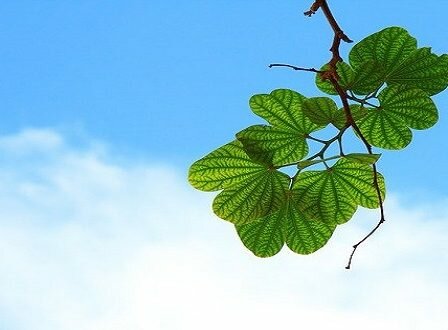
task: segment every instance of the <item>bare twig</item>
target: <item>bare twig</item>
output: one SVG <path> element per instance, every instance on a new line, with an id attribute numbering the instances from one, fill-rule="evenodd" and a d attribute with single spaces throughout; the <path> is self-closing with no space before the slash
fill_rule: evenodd
<path id="1" fill-rule="evenodd" d="M 348 263 L 346 267 L 345 268 L 350 270 L 353 258 L 353 257 L 358 247 L 365 242 L 368 238 L 374 234 L 385 221 L 385 217 L 382 197 L 378 182 L 378 174 L 375 163 L 373 165 L 374 181 L 374 185 L 377 192 L 379 202 L 380 206 L 380 220 L 377 224 L 364 238 L 354 245 L 353 244 L 353 249 L 351 254 L 350 255 Z"/>
<path id="2" fill-rule="evenodd" d="M 283 64 L 275 63 L 269 65 L 269 68 L 278 67 L 285 67 L 298 71 L 305 71 L 317 73 L 323 73 L 324 71 L 317 70 L 314 68 L 304 68 L 295 66 L 288 64 Z"/>

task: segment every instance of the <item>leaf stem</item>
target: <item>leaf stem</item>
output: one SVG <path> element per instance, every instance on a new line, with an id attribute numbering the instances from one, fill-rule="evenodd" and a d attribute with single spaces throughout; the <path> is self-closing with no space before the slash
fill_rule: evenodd
<path id="1" fill-rule="evenodd" d="M 346 131 L 350 125 L 346 125 L 339 131 L 337 135 L 328 140 L 322 140 L 308 136 L 306 137 L 308 138 L 324 144 L 324 145 L 320 151 L 305 159 L 306 161 L 310 161 L 319 158 L 326 160 L 330 160 L 335 159 L 338 157 L 343 156 L 343 153 L 339 156 L 335 156 L 328 158 L 325 159 L 324 155 L 327 149 L 336 141 L 340 141 L 343 135 Z M 275 167 L 275 169 L 278 169 L 291 166 L 297 166 L 300 162 L 304 161 L 302 160 L 296 162 L 278 166 Z"/>
<path id="2" fill-rule="evenodd" d="M 383 204 L 383 200 L 381 195 L 381 191 L 379 187 L 378 180 L 378 174 L 376 166 L 376 164 L 373 164 L 374 184 L 377 193 L 380 206 L 380 219 L 376 226 L 361 240 L 353 246 L 353 248 L 352 253 L 351 253 L 347 264 L 346 269 L 350 269 L 352 263 L 353 257 L 358 247 L 362 244 L 371 236 L 376 232 L 385 221 L 385 217 Z"/>
<path id="3" fill-rule="evenodd" d="M 346 125 L 339 131 L 337 135 L 336 135 L 332 138 L 326 141 L 321 141 L 325 144 L 324 145 L 320 151 L 306 159 L 307 160 L 312 160 L 319 157 L 324 157 L 324 154 L 329 147 L 336 141 L 337 141 L 342 138 L 343 134 L 345 133 L 349 126 L 350 125 Z"/>
<path id="4" fill-rule="evenodd" d="M 347 98 L 350 100 L 360 103 L 362 105 L 367 105 L 371 107 L 377 108 L 377 109 L 381 107 L 376 105 L 375 105 L 367 101 L 367 99 L 370 99 L 374 97 L 367 97 L 363 99 L 361 99 L 357 97 L 351 93 L 351 95 L 347 95 Z"/>
<path id="5" fill-rule="evenodd" d="M 311 135 L 307 135 L 306 138 L 307 138 L 314 141 L 324 144 L 328 143 L 327 142 L 326 140 L 323 140 L 310 136 Z"/>

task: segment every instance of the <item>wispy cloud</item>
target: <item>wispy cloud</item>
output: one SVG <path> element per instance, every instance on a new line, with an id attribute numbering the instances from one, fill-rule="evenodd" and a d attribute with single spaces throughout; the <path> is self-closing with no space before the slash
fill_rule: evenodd
<path id="1" fill-rule="evenodd" d="M 376 214 L 361 210 L 354 221 L 340 228 L 327 246 L 312 256 L 298 256 L 286 251 L 271 259 L 257 259 L 242 247 L 230 225 L 216 219 L 211 213 L 209 204 L 212 196 L 195 192 L 185 184 L 185 173 L 167 166 L 144 164 L 121 163 L 98 142 L 80 149 L 70 145 L 61 134 L 51 130 L 27 130 L 18 134 L 0 138 L 0 321 L 1 329 L 77 329 L 108 330 L 112 329 L 197 330 L 306 328 L 323 329 L 446 329 L 448 243 L 445 237 L 448 227 L 448 209 L 443 201 L 429 205 L 403 205 L 397 197 L 388 196 L 388 221 L 380 232 L 358 252 L 352 272 L 343 269 L 352 244 L 376 222 Z"/>

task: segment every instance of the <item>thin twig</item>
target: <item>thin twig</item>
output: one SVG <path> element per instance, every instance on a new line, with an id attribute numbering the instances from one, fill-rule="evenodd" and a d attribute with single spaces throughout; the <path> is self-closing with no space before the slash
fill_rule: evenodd
<path id="1" fill-rule="evenodd" d="M 385 222 L 385 217 L 384 212 L 383 201 L 381 193 L 378 182 L 378 173 L 376 168 L 376 164 L 373 164 L 374 182 L 377 182 L 374 185 L 377 192 L 379 202 L 380 206 L 380 220 L 377 224 L 364 238 L 354 245 L 353 244 L 353 249 L 351 254 L 350 255 L 348 263 L 346 267 L 345 268 L 350 270 L 353 258 L 353 257 L 358 247 L 363 243 L 378 230 L 381 225 Z"/>
<path id="2" fill-rule="evenodd" d="M 314 68 L 304 68 L 291 65 L 287 64 L 283 64 L 275 63 L 269 65 L 269 68 L 278 67 L 285 67 L 290 68 L 297 71 L 303 71 L 319 73 L 323 73 L 324 71 L 317 70 Z"/>
<path id="3" fill-rule="evenodd" d="M 363 99 L 361 99 L 353 95 L 347 95 L 348 99 L 349 99 L 356 102 L 360 103 L 362 105 L 367 105 L 371 107 L 377 108 L 381 108 L 380 107 L 371 103 L 367 101 L 367 98 Z"/>
<path id="4" fill-rule="evenodd" d="M 335 141 L 340 141 L 343 135 L 350 126 L 346 125 L 339 131 L 337 135 L 328 140 L 319 140 L 321 139 L 314 138 L 308 135 L 306 138 L 319 142 L 323 144 L 324 144 L 321 150 L 313 155 L 304 160 L 309 161 L 319 158 L 323 159 L 326 151 Z M 299 162 L 295 162 L 277 166 L 276 165 L 275 169 L 278 169 L 291 166 L 295 166 L 297 165 L 302 161 L 297 161 Z M 335 158 L 330 158 L 326 160 L 330 160 Z M 342 156 L 344 155 L 339 155 Z M 335 156 L 338 157 L 340 156 Z"/>

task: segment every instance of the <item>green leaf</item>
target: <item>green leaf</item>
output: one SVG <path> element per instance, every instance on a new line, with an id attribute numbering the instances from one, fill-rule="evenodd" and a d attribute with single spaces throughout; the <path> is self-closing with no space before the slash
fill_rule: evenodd
<path id="1" fill-rule="evenodd" d="M 354 162 L 361 163 L 359 164 L 371 165 L 377 162 L 381 156 L 381 154 L 374 154 L 356 153 L 352 153 L 344 156 L 346 158 Z"/>
<path id="2" fill-rule="evenodd" d="M 336 71 L 339 77 L 338 83 L 345 89 L 350 89 L 346 87 L 351 85 L 353 80 L 355 77 L 355 73 L 351 67 L 351 66 L 344 62 L 338 62 L 336 65 Z M 337 91 L 334 88 L 331 82 L 328 80 L 323 79 L 322 74 L 317 72 L 315 82 L 317 87 L 323 92 L 330 95 L 338 95 Z M 319 71 L 325 71 L 329 70 L 329 64 L 325 64 Z"/>
<path id="3" fill-rule="evenodd" d="M 270 257 L 278 253 L 282 248 L 285 242 L 292 251 L 301 254 L 311 254 L 325 245 L 332 235 L 335 229 L 336 225 L 332 224 L 326 224 L 318 221 L 308 220 L 295 203 L 295 199 L 290 196 L 286 198 L 282 208 L 277 212 L 251 223 L 240 225 L 236 225 L 237 232 L 244 245 L 258 257 Z"/>
<path id="4" fill-rule="evenodd" d="M 384 73 L 378 70 L 377 62 L 368 59 L 367 61 L 363 62 L 355 69 L 345 62 L 338 62 L 336 66 L 339 78 L 338 82 L 344 90 L 350 90 L 359 95 L 366 95 L 374 91 L 384 83 Z M 322 74 L 318 73 L 316 76 L 316 86 L 323 92 L 332 95 L 338 95 L 331 82 L 328 80 L 323 79 Z M 320 69 L 324 71 L 329 69 L 329 65 L 327 64 Z"/>
<path id="5" fill-rule="evenodd" d="M 303 133 L 287 129 L 274 127 L 265 125 L 254 125 L 236 134 L 237 139 L 242 143 L 246 152 L 254 161 L 269 165 L 279 166 L 295 162 L 307 155 L 308 151 L 308 146 Z"/>
<path id="6" fill-rule="evenodd" d="M 421 129 L 425 129 L 433 126 L 438 120 L 438 114 L 436 106 L 426 92 L 418 89 L 409 89 L 405 86 L 399 85 L 393 85 L 382 90 L 378 97 L 380 104 L 380 108 L 369 109 L 367 115 L 359 121 L 358 125 L 365 138 L 372 145 L 386 149 L 401 149 L 407 146 L 412 140 L 412 131 L 408 128 Z"/>
<path id="7" fill-rule="evenodd" d="M 293 187 L 299 197 L 297 202 L 303 212 L 309 217 L 330 224 L 342 224 L 349 220 L 353 215 L 356 210 L 358 205 L 369 208 L 375 208 L 379 207 L 379 203 L 377 193 L 373 183 L 374 181 L 374 175 L 371 167 L 342 157 L 339 161 L 330 168 L 322 171 L 309 171 L 300 173 L 297 178 Z M 383 196 L 385 193 L 384 178 L 378 173 L 378 180 Z"/>
<path id="8" fill-rule="evenodd" d="M 430 95 L 434 95 L 446 89 L 448 85 L 448 55 L 437 56 L 431 52 L 431 49 L 426 47 L 418 49 L 413 52 L 397 67 L 388 76 L 387 80 L 388 84 L 399 84 L 404 85 L 410 88 L 417 88 L 426 92 Z"/>
<path id="9" fill-rule="evenodd" d="M 338 108 L 335 102 L 331 99 L 327 97 L 316 97 L 307 99 L 303 103 L 303 110 L 306 116 L 314 123 L 318 125 L 325 126 L 329 124 L 334 122 L 338 114 Z"/>
<path id="10" fill-rule="evenodd" d="M 284 233 L 284 229 L 286 218 L 286 212 L 287 208 L 283 207 L 279 211 L 268 216 L 253 222 L 241 225 L 236 225 L 237 232 L 244 245 L 258 257 L 271 257 L 278 253 L 282 248 L 285 242 Z"/>
<path id="11" fill-rule="evenodd" d="M 314 220 L 308 220 L 295 203 L 290 203 L 286 219 L 287 223 L 285 239 L 287 246 L 293 251 L 299 254 L 307 255 L 312 253 L 323 247 L 331 237 L 336 227 L 336 224 L 326 223 Z"/>
<path id="12" fill-rule="evenodd" d="M 195 188 L 206 191 L 212 191 L 224 189 L 215 199 L 213 203 L 213 210 L 220 217 L 233 223 L 246 223 L 274 212 L 279 209 L 290 184 L 289 176 L 270 167 L 259 164 L 250 159 L 244 151 L 240 142 L 234 141 L 219 148 L 192 165 L 189 174 L 189 181 Z"/>
<path id="13" fill-rule="evenodd" d="M 369 59 L 368 61 L 360 63 L 362 64 L 354 70 L 354 75 L 350 85 L 347 86 L 347 89 L 352 91 L 356 94 L 361 95 L 367 95 L 372 93 L 379 89 L 384 83 L 385 79 L 385 75 L 383 71 L 379 69 L 378 63 Z"/>
<path id="14" fill-rule="evenodd" d="M 306 99 L 303 95 L 288 89 L 279 89 L 267 94 L 260 94 L 252 96 L 249 103 L 253 112 L 263 118 L 273 126 L 279 128 L 290 130 L 295 132 L 308 133 L 321 129 L 322 127 L 311 122 L 304 114 L 302 110 L 303 101 Z"/>
<path id="15" fill-rule="evenodd" d="M 400 27 L 389 27 L 371 35 L 362 40 L 353 47 L 349 54 L 349 62 L 356 72 L 367 62 L 373 62 L 377 64 L 377 70 L 384 73 L 393 71 L 397 67 L 404 62 L 405 58 L 417 49 L 417 41 L 404 29 Z"/>
<path id="16" fill-rule="evenodd" d="M 405 29 L 397 27 L 391 27 L 376 33 L 364 39 L 353 47 L 349 55 L 349 61 L 351 65 L 356 73 L 353 81 L 358 81 L 353 83 L 352 89 L 357 93 L 365 95 L 375 90 L 375 85 L 379 86 L 385 82 L 389 85 L 398 84 L 412 88 L 417 88 L 422 90 L 430 95 L 434 95 L 444 90 L 448 85 L 448 54 L 438 56 L 432 53 L 430 48 L 426 47 L 417 49 L 417 42 Z M 359 79 L 355 77 L 360 73 L 363 77 Z"/>
<path id="17" fill-rule="evenodd" d="M 364 107 L 360 105 L 350 105 L 350 111 L 355 122 L 359 121 L 362 118 L 367 115 L 367 109 Z M 346 117 L 345 112 L 343 108 L 342 108 L 340 109 L 339 109 L 333 123 L 336 128 L 341 129 L 346 125 Z"/>
<path id="18" fill-rule="evenodd" d="M 276 170 L 268 170 L 261 172 L 242 182 L 225 189 L 215 197 L 213 204 L 213 209 L 216 215 L 223 219 L 236 224 L 241 224 L 250 222 L 275 212 L 281 207 L 290 183 L 290 176 Z"/>
<path id="19" fill-rule="evenodd" d="M 233 141 L 215 150 L 193 164 L 190 168 L 188 178 L 191 185 L 197 189 L 204 191 L 217 191 L 234 185 L 266 171 L 266 167 L 251 160 L 244 151 L 241 143 L 237 141 Z"/>
<path id="20" fill-rule="evenodd" d="M 272 166 L 280 166 L 299 161 L 308 153 L 308 146 L 305 139 L 309 133 L 322 128 L 309 120 L 303 113 L 303 102 L 307 99 L 300 94 L 290 90 L 284 89 L 275 90 L 270 94 L 264 94 L 254 95 L 250 101 L 250 105 L 254 113 L 266 119 L 273 126 L 259 125 L 252 126 L 240 132 L 236 135 L 238 140 L 243 144 L 245 152 L 255 161 Z"/>

